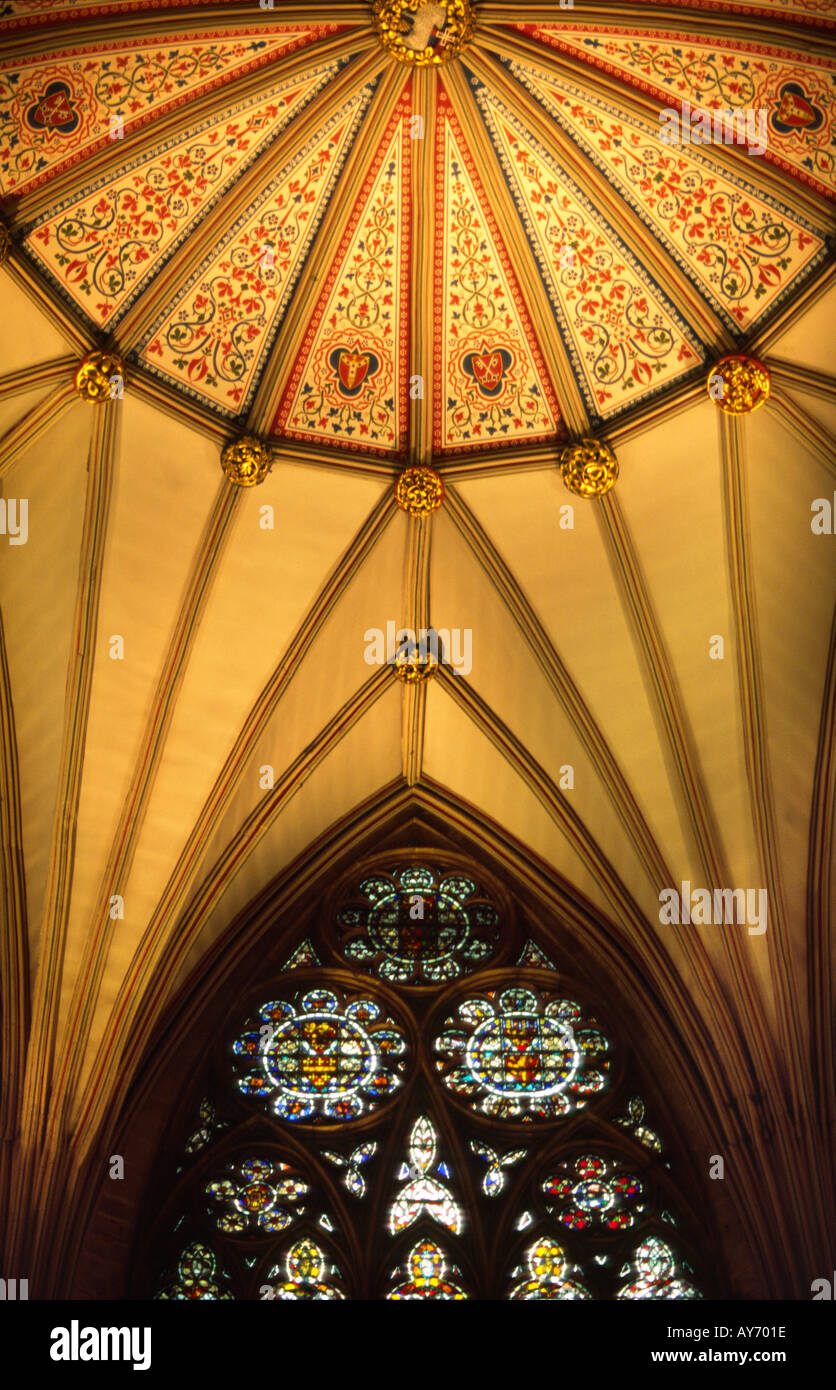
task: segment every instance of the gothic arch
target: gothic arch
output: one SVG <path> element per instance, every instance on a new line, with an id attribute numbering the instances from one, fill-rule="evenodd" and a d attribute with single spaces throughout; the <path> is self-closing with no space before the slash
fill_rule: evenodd
<path id="1" fill-rule="evenodd" d="M 500 1298 L 508 1293 L 511 1271 L 536 1236 L 555 1233 L 554 1211 L 546 1212 L 540 1190 L 548 1167 L 594 1152 L 629 1169 L 645 1199 L 643 1215 L 625 1217 L 648 1237 L 671 1239 L 671 1206 L 688 1214 L 674 1241 L 692 1271 L 695 1262 L 709 1269 L 715 1260 L 698 1257 L 697 1216 L 673 1184 L 666 1165 L 622 1125 L 635 1086 L 627 1031 L 616 1022 L 603 1025 L 615 1048 L 610 1069 L 595 1104 L 539 1124 L 479 1113 L 443 1084 L 431 1045 L 446 1015 L 465 997 L 500 998 L 509 986 L 545 997 L 583 998 L 584 1022 L 587 1009 L 618 1014 L 605 990 L 593 988 L 591 1005 L 586 981 L 531 956 L 532 913 L 519 906 L 492 873 L 463 854 L 425 847 L 378 852 L 336 878 L 303 928 L 284 940 L 285 969 L 266 970 L 229 1002 L 219 1018 L 211 1051 L 158 1161 L 157 1176 L 177 1168 L 178 1176 L 162 1202 L 155 1195 L 143 1221 L 133 1294 L 148 1297 L 150 1272 L 163 1249 L 171 1271 L 193 1240 L 221 1240 L 236 1297 L 257 1297 L 268 1269 L 296 1240 L 314 1238 L 327 1251 L 351 1297 L 382 1297 L 397 1265 L 403 1274 L 418 1241 L 431 1241 L 442 1251 L 471 1297 Z M 255 1117 L 247 1100 L 234 1093 L 229 1042 L 266 999 L 307 999 L 316 989 L 332 990 L 342 1009 L 361 993 L 380 1005 L 387 1021 L 396 1020 L 403 1033 L 410 1073 L 394 1098 L 343 1125 L 326 1122 L 317 1130 L 315 1116 L 298 1126 L 260 1111 Z M 474 897 L 491 897 L 500 910 L 500 934 L 486 967 L 477 966 L 448 983 L 395 983 L 346 967 L 334 921 L 340 903 L 357 901 L 356 884 L 384 870 L 398 872 L 415 862 L 434 866 L 441 878 L 468 874 L 480 885 Z M 258 1253 L 249 1235 L 217 1237 L 205 1197 L 207 1182 L 245 1159 L 261 1158 L 307 1174 L 310 1202 L 288 1215 L 294 1231 L 273 1241 L 267 1254 Z M 464 1226 L 453 1238 L 424 1213 L 402 1229 L 392 1229 L 392 1204 L 398 1193 L 397 1172 L 419 1115 L 428 1119 L 446 1170 L 456 1175 L 447 1192 Z M 581 1254 L 596 1250 L 589 1296 L 613 1297 L 614 1261 L 620 1270 L 633 1245 L 607 1231 L 580 1234 L 557 1227 L 557 1239 L 576 1271 Z M 368 1194 L 362 1206 L 346 1194 L 322 1157 L 323 1148 L 346 1164 L 350 1152 L 371 1142 L 375 1157 L 363 1171 Z M 184 1125 L 193 1127 L 203 1093 L 212 1098 L 220 1131 L 199 1158 L 183 1161 Z M 477 1142 L 500 1158 L 522 1146 L 526 1152 L 503 1177 L 504 1202 L 487 1201 L 482 1185 L 484 1158 L 474 1150 Z M 539 932 L 538 949 L 550 949 L 546 934 Z"/>

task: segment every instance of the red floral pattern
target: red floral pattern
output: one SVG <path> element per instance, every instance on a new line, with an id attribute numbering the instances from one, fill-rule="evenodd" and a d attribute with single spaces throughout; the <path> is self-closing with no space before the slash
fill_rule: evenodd
<path id="1" fill-rule="evenodd" d="M 52 173 L 77 161 L 111 139 L 113 117 L 123 116 L 125 137 L 133 128 L 219 83 L 266 63 L 295 44 L 316 37 L 318 31 L 300 26 L 292 29 L 231 30 L 220 42 L 215 36 L 189 35 L 153 50 L 139 40 L 111 44 L 105 49 L 88 48 L 50 54 L 50 58 L 12 59 L 0 66 L 0 193 L 19 192 L 36 186 Z M 51 81 L 62 80 L 71 86 L 74 107 L 80 117 L 80 126 L 69 136 L 54 130 L 34 131 L 25 114 L 38 100 Z"/>
<path id="2" fill-rule="evenodd" d="M 703 147 L 703 157 L 698 161 L 679 150 L 660 145 L 656 133 L 622 121 L 578 92 L 571 93 L 533 70 L 524 69 L 527 82 L 587 150 L 612 173 L 620 186 L 631 194 L 654 226 L 673 243 L 706 296 L 725 311 L 740 328 L 749 327 L 822 250 L 825 241 L 799 225 L 785 209 L 778 210 L 751 192 L 743 191 L 719 170 L 709 167 L 710 147 Z"/>
<path id="3" fill-rule="evenodd" d="M 817 130 L 779 134 L 770 123 L 765 158 L 829 195 L 836 185 L 836 102 L 830 64 L 824 59 L 764 46 L 746 46 L 727 40 L 702 41 L 697 37 L 650 32 L 635 36 L 593 25 L 581 32 L 550 25 L 518 26 L 547 43 L 617 75 L 678 109 L 682 101 L 710 110 L 763 109 L 770 114 L 780 106 L 780 89 L 790 81 L 802 82 L 808 99 L 823 110 L 825 119 Z"/>
<path id="4" fill-rule="evenodd" d="M 406 441 L 408 387 L 408 258 L 410 234 L 408 108 L 400 106 L 378 150 L 318 303 L 312 307 L 310 326 L 278 412 L 275 431 L 309 440 L 333 442 L 351 447 L 401 453 Z M 343 354 L 357 354 L 359 360 L 371 354 L 378 362 L 375 371 L 364 376 L 360 390 L 347 392 L 338 367 Z"/>
<path id="5" fill-rule="evenodd" d="M 28 238 L 29 247 L 87 313 L 99 323 L 106 323 L 132 298 L 150 275 L 158 272 L 166 256 L 246 162 L 279 131 L 335 69 L 333 65 L 314 77 L 292 83 L 251 105 L 235 119 L 188 136 L 109 182 L 107 187 L 84 198 L 39 224 Z"/>
<path id="6" fill-rule="evenodd" d="M 528 141 L 521 127 L 488 96 L 482 93 L 482 106 L 490 122 L 498 151 L 524 213 L 527 229 L 544 272 L 549 292 L 570 337 L 570 352 L 586 387 L 588 401 L 602 418 L 690 372 L 700 360 L 697 344 L 668 309 L 657 290 L 635 262 L 628 262 L 618 243 L 591 206 L 575 194 L 562 171 Z"/>
<path id="7" fill-rule="evenodd" d="M 258 205 L 238 231 L 228 238 L 168 310 L 141 355 L 153 366 L 231 414 L 239 414 L 254 385 L 262 355 L 289 298 L 298 270 L 308 250 L 336 170 L 353 135 L 362 104 L 356 97 L 349 110 L 311 142 L 290 170 L 280 173 L 259 196 Z"/>
<path id="8" fill-rule="evenodd" d="M 483 191 L 478 186 L 474 163 L 449 104 L 440 108 L 441 119 L 437 151 L 436 196 L 440 219 L 437 239 L 436 302 L 445 306 L 446 334 L 436 339 L 434 447 L 444 449 L 473 445 L 483 446 L 512 439 L 553 437 L 559 428 L 559 411 L 507 255 L 501 243 Z M 497 371 L 501 371 L 501 390 L 492 385 Z"/>

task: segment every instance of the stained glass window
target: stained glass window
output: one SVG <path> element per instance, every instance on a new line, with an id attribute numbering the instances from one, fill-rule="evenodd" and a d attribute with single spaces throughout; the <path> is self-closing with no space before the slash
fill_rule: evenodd
<path id="1" fill-rule="evenodd" d="M 627 1113 L 616 1117 L 616 1122 L 632 1132 L 646 1146 L 659 1154 L 662 1150 L 661 1141 L 654 1131 L 649 1128 L 644 1124 L 645 1112 L 644 1102 L 637 1095 L 629 1099 Z"/>
<path id="2" fill-rule="evenodd" d="M 337 922 L 343 953 L 364 971 L 389 981 L 413 985 L 430 985 L 452 980 L 488 962 L 494 951 L 499 931 L 499 914 L 495 905 L 486 898 L 474 879 L 455 873 L 443 873 L 424 866 L 412 866 L 369 876 L 360 883 L 355 897 L 340 909 Z"/>
<path id="3" fill-rule="evenodd" d="M 462 1002 L 456 1014 L 446 1019 L 444 1030 L 435 1042 L 438 1068 L 445 1084 L 485 1114 L 502 1119 L 552 1119 L 583 1107 L 590 1097 L 604 1090 L 609 1063 L 609 1042 L 576 1002 L 529 989 L 516 987 Z"/>
<path id="4" fill-rule="evenodd" d="M 329 1149 L 322 1150 L 322 1156 L 331 1163 L 344 1170 L 343 1182 L 348 1191 L 357 1197 L 364 1197 L 366 1190 L 366 1182 L 363 1169 L 376 1152 L 378 1146 L 376 1141 L 359 1144 L 347 1157 Z"/>
<path id="5" fill-rule="evenodd" d="M 287 1253 L 283 1262 L 274 1266 L 269 1272 L 270 1285 L 262 1290 L 262 1297 L 286 1300 L 343 1300 L 345 1295 L 338 1283 L 339 1272 L 328 1259 L 322 1249 L 311 1238 L 305 1238 L 294 1244 Z"/>
<path id="6" fill-rule="evenodd" d="M 289 1164 L 271 1162 L 261 1158 L 250 1158 L 231 1166 L 231 1174 L 207 1183 L 205 1191 L 212 1204 L 218 1229 L 228 1233 L 277 1233 L 289 1227 L 295 1218 L 303 1213 L 305 1205 L 303 1199 L 310 1191 L 308 1184 L 292 1173 Z"/>
<path id="7" fill-rule="evenodd" d="M 300 1122 L 353 1121 L 393 1094 L 405 1065 L 406 1044 L 403 1034 L 375 1001 L 364 997 L 345 1004 L 329 989 L 314 989 L 291 1001 L 277 1000 L 262 1005 L 256 1023 L 234 1042 L 233 1053 L 244 1062 L 238 1084 L 244 1095 L 266 1100 L 279 1118 Z"/>
<path id="8" fill-rule="evenodd" d="M 542 1185 L 547 1207 L 563 1225 L 571 1229 L 582 1230 L 593 1228 L 617 1230 L 629 1228 L 644 1209 L 641 1202 L 642 1186 L 637 1177 L 623 1170 L 623 1165 L 609 1163 L 599 1155 L 584 1155 L 569 1163 L 562 1164 Z"/>
<path id="9" fill-rule="evenodd" d="M 410 1251 L 400 1280 L 388 1294 L 389 1300 L 412 1299 L 459 1300 L 466 1299 L 467 1295 L 455 1278 L 460 1273 L 454 1265 L 450 1265 L 441 1248 L 428 1238 L 418 1242 Z"/>
<path id="10" fill-rule="evenodd" d="M 161 1300 L 230 1300 L 234 1297 L 227 1287 L 227 1275 L 219 1269 L 214 1251 L 201 1242 L 195 1241 L 184 1249 L 178 1261 L 176 1278 L 154 1296 Z"/>
<path id="11" fill-rule="evenodd" d="M 204 1098 L 201 1102 L 199 1107 L 200 1123 L 198 1127 L 189 1137 L 185 1146 L 185 1153 L 190 1154 L 200 1151 L 209 1141 L 215 1124 L 215 1107 L 208 1098 Z"/>
<path id="12" fill-rule="evenodd" d="M 632 1261 L 621 1270 L 621 1277 L 627 1277 L 628 1282 L 619 1289 L 616 1295 L 617 1299 L 645 1300 L 650 1299 L 700 1299 L 702 1295 L 691 1282 L 684 1278 L 681 1268 L 669 1244 L 655 1236 L 649 1236 L 633 1252 Z"/>
<path id="13" fill-rule="evenodd" d="M 403 1165 L 398 1176 L 405 1183 L 397 1192 L 389 1214 L 389 1230 L 395 1233 L 409 1226 L 425 1213 L 458 1236 L 463 1227 L 463 1213 L 446 1184 L 440 1180 L 438 1173 L 450 1177 L 449 1168 L 437 1162 L 437 1134 L 430 1120 L 423 1115 L 415 1122 L 409 1137 L 407 1164 Z"/>
<path id="14" fill-rule="evenodd" d="M 567 1277 L 567 1264 L 564 1252 L 558 1244 L 547 1237 L 542 1237 L 533 1244 L 526 1253 L 522 1279 L 513 1286 L 509 1296 L 513 1300 L 542 1300 L 547 1299 L 568 1300 L 587 1299 L 591 1296 L 583 1284 Z"/>
<path id="15" fill-rule="evenodd" d="M 555 966 L 542 949 L 530 938 L 525 945 L 517 963 L 522 967 L 555 970 Z"/>
<path id="16" fill-rule="evenodd" d="M 618 1042 L 619 1068 L 609 1032 L 564 979 L 563 954 L 536 940 L 507 897 L 501 912 L 467 868 L 434 867 L 403 851 L 364 873 L 342 902 L 325 896 L 319 918 L 307 920 L 308 935 L 265 976 L 263 1001 L 224 1043 L 223 1094 L 202 1086 L 198 1126 L 188 1133 L 167 1229 L 178 1253 L 157 1298 L 343 1300 L 349 1297 L 458 1300 L 479 1296 L 518 1300 L 681 1299 L 702 1297 L 690 1266 L 688 1226 L 672 1229 L 677 1203 L 657 1133 L 648 1124 L 644 1103 L 629 1084 L 629 1040 Z M 658 1235 L 659 1225 L 676 1237 L 676 1250 Z"/>
<path id="17" fill-rule="evenodd" d="M 506 1170 L 519 1163 L 526 1155 L 527 1150 L 523 1148 L 512 1149 L 502 1154 L 482 1141 L 472 1140 L 471 1148 L 487 1165 L 482 1181 L 482 1190 L 487 1197 L 498 1197 L 504 1189 L 507 1174 Z"/>
<path id="18" fill-rule="evenodd" d="M 302 969 L 319 965 L 320 962 L 310 941 L 306 938 L 300 944 L 283 965 L 284 970 Z"/>

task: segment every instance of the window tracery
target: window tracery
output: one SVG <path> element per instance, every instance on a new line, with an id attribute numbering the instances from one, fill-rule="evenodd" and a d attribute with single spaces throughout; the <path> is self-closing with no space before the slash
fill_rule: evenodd
<path id="1" fill-rule="evenodd" d="M 430 1240 L 425 1239 L 417 1243 L 409 1253 L 404 1272 L 405 1278 L 390 1291 L 387 1297 L 392 1300 L 411 1299 L 461 1300 L 467 1299 L 467 1294 L 454 1279 L 459 1272 L 455 1265 L 450 1265 L 440 1247 Z"/>
<path id="2" fill-rule="evenodd" d="M 377 873 L 362 880 L 352 898 L 342 906 L 336 918 L 341 950 L 360 970 L 390 981 L 412 985 L 431 985 L 457 978 L 488 962 L 495 950 L 500 920 L 496 905 L 487 900 L 475 880 L 461 874 L 440 871 L 427 866 L 409 865 L 386 874 Z"/>
<path id="3" fill-rule="evenodd" d="M 260 999 L 231 1026 L 223 1072 L 199 1103 L 199 1127 L 185 1132 L 173 1216 L 180 1209 L 169 1271 L 158 1283 L 159 1298 L 609 1299 L 700 1298 L 678 1226 L 670 1243 L 657 1232 L 660 1222 L 672 1226 L 670 1179 L 642 1099 L 627 1087 L 625 1062 L 607 1027 L 564 980 L 549 951 L 517 927 L 502 894 L 456 864 L 401 855 L 358 874 L 264 985 Z M 499 1232 L 489 1269 L 473 1266 L 474 1232 Z M 366 1260 L 358 1251 L 381 1251 L 389 1240 L 393 1253 Z"/>
<path id="4" fill-rule="evenodd" d="M 234 1041 L 233 1053 L 245 1060 L 238 1083 L 245 1096 L 267 1099 L 278 1118 L 294 1121 L 351 1121 L 368 1111 L 398 1088 L 405 1061 L 406 1044 L 402 1033 L 374 1000 L 366 997 L 347 1003 L 329 989 L 315 989 L 286 1000 L 269 1001 L 260 1007 L 257 1022 Z"/>

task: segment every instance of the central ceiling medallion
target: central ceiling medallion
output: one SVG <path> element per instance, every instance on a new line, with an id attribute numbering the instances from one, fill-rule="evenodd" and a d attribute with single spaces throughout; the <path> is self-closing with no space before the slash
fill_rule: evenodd
<path id="1" fill-rule="evenodd" d="M 441 476 L 434 470 L 424 465 L 417 465 L 406 468 L 400 475 L 395 483 L 395 497 L 399 507 L 413 516 L 419 517 L 431 514 L 441 506 L 444 496 L 444 490 Z"/>
<path id="2" fill-rule="evenodd" d="M 560 449 L 558 460 L 565 486 L 581 497 L 599 497 L 611 489 L 618 476 L 619 469 L 617 459 L 607 444 L 593 438 L 587 438 Z"/>
<path id="3" fill-rule="evenodd" d="M 472 36 L 474 25 L 473 0 L 374 0 L 373 11 L 375 24 L 383 45 L 398 61 L 419 66 L 438 66 L 446 64 L 461 54 Z"/>

